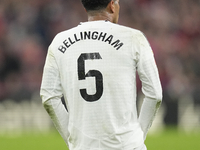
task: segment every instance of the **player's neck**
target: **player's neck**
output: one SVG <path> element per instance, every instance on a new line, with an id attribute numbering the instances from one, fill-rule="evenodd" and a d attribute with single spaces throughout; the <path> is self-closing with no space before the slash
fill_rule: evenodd
<path id="1" fill-rule="evenodd" d="M 102 13 L 88 13 L 88 21 L 93 21 L 104 20 L 108 21 L 113 22 L 112 15 L 108 14 L 110 13 L 104 12 L 100 12 Z"/>

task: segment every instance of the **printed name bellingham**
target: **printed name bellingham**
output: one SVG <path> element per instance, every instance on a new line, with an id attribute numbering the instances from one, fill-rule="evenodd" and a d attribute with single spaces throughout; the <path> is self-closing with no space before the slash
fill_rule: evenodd
<path id="1" fill-rule="evenodd" d="M 82 40 L 98 40 L 104 42 L 106 42 L 118 50 L 123 46 L 123 44 L 119 39 L 115 40 L 113 35 L 108 35 L 107 33 L 94 31 L 93 32 L 89 31 L 84 31 L 86 32 L 81 32 L 78 34 L 74 34 L 74 36 L 73 37 L 69 37 L 63 41 L 63 45 L 59 46 L 58 50 L 62 52 L 62 53 L 66 53 L 65 52 L 69 47 L 77 42 L 81 41 Z"/>

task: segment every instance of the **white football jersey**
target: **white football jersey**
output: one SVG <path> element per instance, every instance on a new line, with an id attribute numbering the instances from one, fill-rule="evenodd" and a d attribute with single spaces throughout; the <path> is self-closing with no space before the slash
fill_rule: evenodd
<path id="1" fill-rule="evenodd" d="M 59 33 L 54 39 L 49 47 L 45 65 L 41 89 L 41 96 L 44 103 L 48 102 L 48 108 L 46 108 L 59 132 L 65 140 L 71 150 L 131 150 L 135 147 L 137 147 L 144 143 L 144 133 L 138 120 L 136 104 L 136 72 L 137 70 L 143 85 L 142 90 L 146 97 L 155 100 L 161 99 L 161 87 L 157 69 L 152 50 L 148 42 L 144 36 L 140 31 L 130 28 L 122 26 L 106 21 L 93 21 L 83 23 L 72 29 Z M 60 101 L 63 94 L 67 105 L 68 112 L 67 113 Z"/>

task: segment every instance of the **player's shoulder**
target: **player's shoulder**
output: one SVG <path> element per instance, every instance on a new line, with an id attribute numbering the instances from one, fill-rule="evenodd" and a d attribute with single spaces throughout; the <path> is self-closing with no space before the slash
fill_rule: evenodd
<path id="1" fill-rule="evenodd" d="M 111 24 L 117 28 L 120 28 L 122 30 L 131 32 L 133 34 L 137 34 L 135 35 L 139 34 L 137 35 L 142 34 L 143 34 L 140 30 L 130 27 L 124 25 L 116 24 L 113 23 Z"/>
<path id="2" fill-rule="evenodd" d="M 128 35 L 132 37 L 130 38 L 132 38 L 137 41 L 139 41 L 145 38 L 145 36 L 143 32 L 141 30 L 126 26 L 117 24 L 113 24 L 114 27 L 115 25 L 118 29 L 117 30 L 122 34 L 123 33 Z"/>
<path id="3" fill-rule="evenodd" d="M 141 30 L 137 29 L 122 25 L 117 24 L 113 24 L 113 26 L 116 26 L 120 32 L 121 33 L 122 33 L 129 35 L 133 40 L 134 38 L 133 42 L 134 41 L 137 43 L 141 43 L 141 41 L 147 40 L 145 35 Z"/>
<path id="4" fill-rule="evenodd" d="M 66 37 L 69 37 L 74 35 L 74 33 L 84 30 L 89 29 L 89 30 L 93 29 L 97 29 L 98 28 L 99 30 L 103 28 L 107 30 L 107 31 L 112 30 L 116 33 L 125 34 L 126 36 L 130 36 L 132 38 L 136 39 L 140 39 L 144 37 L 144 35 L 140 30 L 126 26 L 109 22 L 110 21 L 95 21 L 91 22 L 87 22 L 81 23 L 77 26 L 74 27 L 67 30 L 62 31 L 57 34 L 54 38 L 51 44 L 52 45 L 56 45 L 60 43 L 60 41 L 62 41 L 66 39 Z"/>
<path id="5" fill-rule="evenodd" d="M 92 21 L 94 22 L 90 22 L 80 23 L 79 25 L 67 30 L 62 31 L 58 33 L 55 37 L 56 38 L 61 38 L 67 34 L 71 34 L 72 33 L 73 35 L 74 31 L 78 31 L 89 27 L 90 29 L 95 26 L 96 27 L 102 28 L 106 28 L 108 29 L 110 28 L 119 30 L 119 32 L 121 32 L 125 31 L 131 33 L 135 35 L 143 35 L 143 34 L 140 30 L 136 29 L 126 26 L 118 24 L 112 23 L 108 21 L 102 22 L 104 21 Z"/>

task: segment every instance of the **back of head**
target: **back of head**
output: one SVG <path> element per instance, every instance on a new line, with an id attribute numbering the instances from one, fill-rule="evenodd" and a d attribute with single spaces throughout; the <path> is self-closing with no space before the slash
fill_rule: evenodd
<path id="1" fill-rule="evenodd" d="M 106 8 L 107 6 L 111 1 L 112 0 L 81 0 L 84 7 L 85 7 L 86 11 L 91 11 L 100 10 Z"/>

